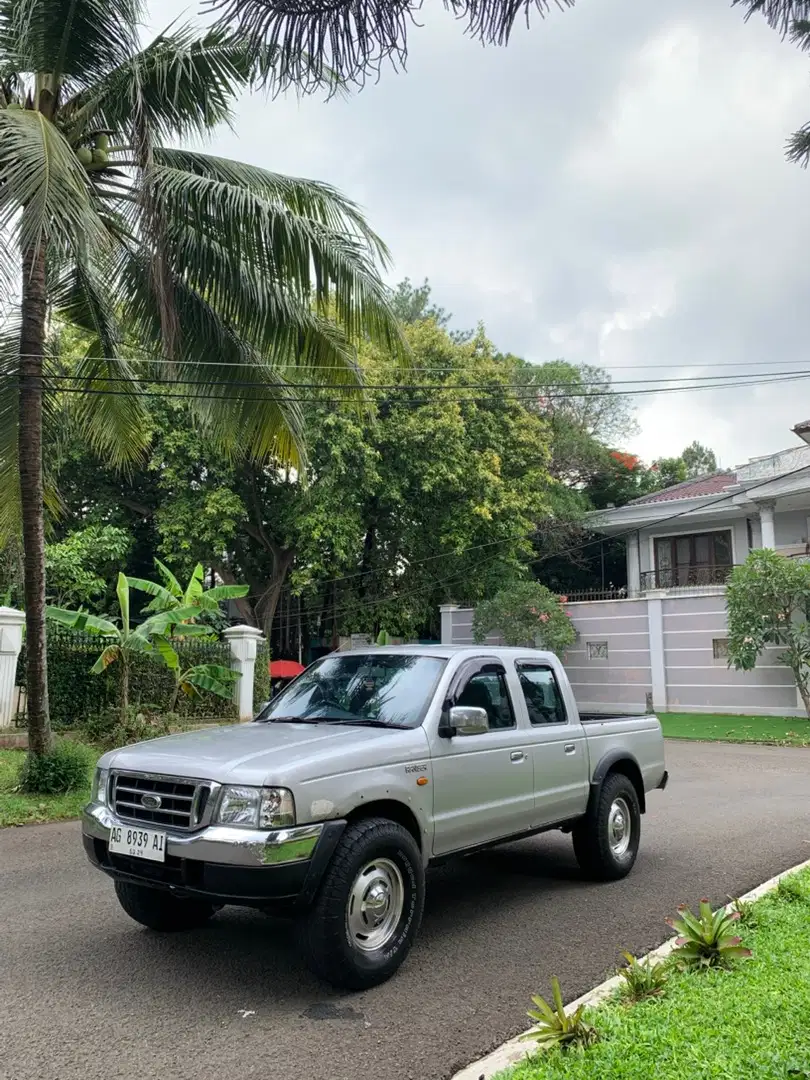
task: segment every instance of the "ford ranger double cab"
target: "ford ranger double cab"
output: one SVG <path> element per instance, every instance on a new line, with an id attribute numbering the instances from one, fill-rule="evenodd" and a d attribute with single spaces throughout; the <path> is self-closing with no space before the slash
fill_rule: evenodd
<path id="1" fill-rule="evenodd" d="M 83 813 L 83 841 L 89 859 L 112 878 L 120 905 L 134 920 L 158 932 L 200 927 L 225 905 L 240 905 L 297 915 L 305 954 L 314 972 L 334 984 L 358 990 L 382 982 L 397 970 L 414 942 L 422 918 L 426 868 L 449 858 L 556 828 L 572 835 L 575 855 L 586 876 L 609 881 L 628 874 L 636 858 L 648 791 L 666 786 L 663 736 L 656 717 L 580 717 L 564 668 L 555 655 L 531 648 L 406 646 L 333 653 L 312 665 L 247 723 L 159 738 L 106 753 L 99 761 L 91 801 Z"/>

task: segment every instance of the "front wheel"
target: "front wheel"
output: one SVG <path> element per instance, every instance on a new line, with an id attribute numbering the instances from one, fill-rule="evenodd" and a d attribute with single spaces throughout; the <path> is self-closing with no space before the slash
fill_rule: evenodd
<path id="1" fill-rule="evenodd" d="M 166 891 L 123 881 L 115 881 L 116 894 L 122 908 L 132 919 L 153 930 L 167 932 L 195 929 L 205 924 L 217 910 L 216 906 L 205 901 L 194 898 L 177 897 Z"/>
<path id="2" fill-rule="evenodd" d="M 604 881 L 617 880 L 627 876 L 635 863 L 640 841 L 641 817 L 638 795 L 632 782 L 622 774 L 614 773 L 606 778 L 594 803 L 584 818 L 575 825 L 573 831 L 574 852 L 581 868 L 592 879 Z"/>
<path id="3" fill-rule="evenodd" d="M 424 872 L 420 851 L 412 835 L 399 824 L 380 818 L 370 818 L 347 827 L 336 849 L 313 907 L 306 917 L 303 929 L 304 947 L 309 967 L 315 974 L 336 986 L 357 990 L 369 988 L 390 978 L 402 963 L 410 950 L 421 922 L 424 902 Z"/>

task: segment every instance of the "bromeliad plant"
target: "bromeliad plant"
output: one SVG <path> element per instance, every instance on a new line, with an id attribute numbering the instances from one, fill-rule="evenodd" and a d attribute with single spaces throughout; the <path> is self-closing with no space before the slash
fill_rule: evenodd
<path id="1" fill-rule="evenodd" d="M 574 1046 L 587 1046 L 598 1040 L 598 1034 L 595 1028 L 583 1020 L 585 1005 L 581 1006 L 569 1015 L 564 1007 L 559 981 L 555 975 L 552 979 L 553 1006 L 539 995 L 531 997 L 537 1009 L 529 1010 L 528 1015 L 537 1024 L 531 1031 L 522 1036 L 524 1040 L 534 1042 L 540 1050 L 565 1049 Z"/>
<path id="2" fill-rule="evenodd" d="M 665 920 L 679 934 L 672 956 L 673 962 L 684 969 L 693 970 L 715 967 L 728 967 L 736 960 L 748 958 L 752 955 L 750 950 L 742 946 L 740 937 L 734 934 L 734 925 L 741 917 L 738 911 L 727 911 L 724 907 L 713 912 L 709 900 L 704 898 L 700 902 L 699 915 L 694 915 L 686 904 L 678 906 L 678 916 Z"/>
<path id="3" fill-rule="evenodd" d="M 103 648 L 91 671 L 99 675 L 115 662 L 120 665 L 119 699 L 122 721 L 126 717 L 129 704 L 130 675 L 134 657 L 143 654 L 157 655 L 165 661 L 165 656 L 156 645 L 157 640 L 164 641 L 169 630 L 173 635 L 196 636 L 208 634 L 208 629 L 182 620 L 194 618 L 200 609 L 192 607 L 176 608 L 171 611 L 155 614 L 137 626 L 131 626 L 129 586 L 125 575 L 119 572 L 116 591 L 120 610 L 120 626 L 110 620 L 82 611 L 73 611 L 50 606 L 45 609 L 47 617 L 71 629 L 98 635 L 103 641 Z M 187 671 L 185 680 L 190 684 Z"/>
<path id="4" fill-rule="evenodd" d="M 662 961 L 655 962 L 649 957 L 640 961 L 629 952 L 622 952 L 626 964 L 617 972 L 624 981 L 622 989 L 623 996 L 632 1001 L 639 1001 L 646 998 L 660 995 L 663 991 L 669 976 L 669 970 L 667 965 Z"/>

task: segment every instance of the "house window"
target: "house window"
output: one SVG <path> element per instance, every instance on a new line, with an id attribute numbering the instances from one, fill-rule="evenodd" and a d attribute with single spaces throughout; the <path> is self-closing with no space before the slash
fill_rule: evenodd
<path id="1" fill-rule="evenodd" d="M 729 651 L 729 638 L 714 638 L 712 642 L 713 654 L 714 659 L 721 660 L 728 660 Z"/>
<path id="2" fill-rule="evenodd" d="M 653 587 L 666 588 L 685 586 L 724 584 L 731 570 L 733 562 L 732 535 L 730 530 L 682 535 L 655 538 L 655 567 Z"/>
<path id="3" fill-rule="evenodd" d="M 587 655 L 589 660 L 608 660 L 608 641 L 587 641 Z"/>

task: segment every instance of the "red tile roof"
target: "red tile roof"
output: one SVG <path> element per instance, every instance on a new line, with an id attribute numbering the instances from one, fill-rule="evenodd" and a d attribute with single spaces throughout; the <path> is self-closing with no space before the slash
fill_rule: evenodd
<path id="1" fill-rule="evenodd" d="M 633 500 L 630 505 L 664 502 L 693 498 L 721 493 L 737 482 L 737 474 L 733 472 L 722 471 L 698 479 L 686 481 L 646 496 Z"/>

